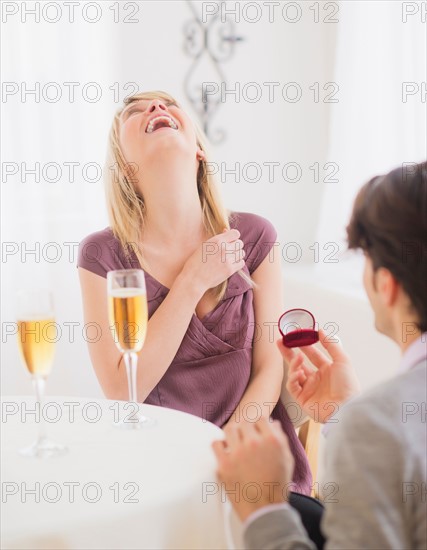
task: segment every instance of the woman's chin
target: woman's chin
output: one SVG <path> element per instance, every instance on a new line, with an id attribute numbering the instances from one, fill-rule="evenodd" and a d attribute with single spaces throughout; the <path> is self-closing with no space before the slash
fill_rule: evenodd
<path id="1" fill-rule="evenodd" d="M 180 157 L 188 155 L 194 158 L 196 153 L 195 144 L 191 145 L 179 135 L 173 134 L 170 132 L 164 132 L 162 135 L 154 136 L 152 142 L 148 143 L 145 140 L 144 147 L 144 156 L 152 158 L 155 160 L 155 157 L 160 157 L 163 159 L 166 154 L 169 158 L 173 155 Z"/>

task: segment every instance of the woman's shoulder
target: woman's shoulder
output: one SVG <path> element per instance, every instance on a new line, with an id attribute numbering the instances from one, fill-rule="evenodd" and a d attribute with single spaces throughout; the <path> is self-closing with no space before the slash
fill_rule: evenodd
<path id="1" fill-rule="evenodd" d="M 253 273 L 266 257 L 276 242 L 277 238 L 277 232 L 273 224 L 267 219 L 259 215 L 247 212 L 230 212 L 229 217 L 230 227 L 236 229 L 240 232 L 240 239 L 243 241 L 245 253 L 245 262 L 251 274 Z"/>
<path id="2" fill-rule="evenodd" d="M 96 258 L 114 251 L 118 252 L 120 244 L 119 240 L 115 236 L 111 228 L 108 227 L 102 230 L 94 232 L 86 236 L 79 244 L 79 260 L 89 258 Z"/>
<path id="3" fill-rule="evenodd" d="M 107 246 L 111 243 L 115 243 L 119 241 L 114 235 L 113 231 L 109 226 L 103 229 L 92 233 L 88 235 L 82 239 L 79 245 L 80 248 L 86 248 L 90 246 L 98 247 L 99 246 Z"/>
<path id="4" fill-rule="evenodd" d="M 238 229 L 241 234 L 241 238 L 244 243 L 269 242 L 274 242 L 277 237 L 277 232 L 274 226 L 267 218 L 253 213 L 245 212 L 236 212 L 232 211 L 229 215 L 230 228 Z"/>
<path id="5" fill-rule="evenodd" d="M 111 228 L 108 227 L 104 229 L 90 234 L 81 241 L 79 246 L 77 266 L 85 269 L 105 278 L 108 271 L 133 267 L 130 263 L 129 259 L 124 252 L 123 248 L 119 240 L 114 234 Z"/>

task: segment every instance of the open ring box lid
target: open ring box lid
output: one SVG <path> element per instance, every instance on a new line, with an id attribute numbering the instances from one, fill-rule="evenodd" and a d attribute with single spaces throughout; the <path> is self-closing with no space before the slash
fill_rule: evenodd
<path id="1" fill-rule="evenodd" d="M 283 338 L 283 343 L 285 346 L 290 348 L 307 346 L 316 343 L 319 339 L 318 331 L 315 328 L 315 317 L 307 310 L 298 308 L 286 311 L 280 318 L 278 322 L 279 330 Z"/>

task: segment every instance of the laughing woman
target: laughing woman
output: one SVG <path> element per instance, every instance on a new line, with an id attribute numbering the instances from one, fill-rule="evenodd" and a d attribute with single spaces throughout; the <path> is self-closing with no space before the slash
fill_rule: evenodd
<path id="1" fill-rule="evenodd" d="M 142 268 L 145 272 L 149 313 L 147 337 L 138 361 L 137 393 L 140 402 L 173 408 L 202 417 L 220 426 L 229 428 L 245 417 L 265 416 L 279 419 L 290 440 L 296 463 L 294 482 L 297 491 L 309 494 L 311 477 L 306 457 L 279 397 L 283 374 L 282 359 L 270 336 L 270 326 L 280 317 L 282 305 L 280 255 L 270 253 L 277 236 L 273 226 L 265 218 L 249 213 L 226 212 L 222 206 L 208 171 L 202 135 L 172 97 L 162 92 L 136 94 L 116 113 L 110 135 L 108 160 L 107 197 L 110 227 L 89 236 L 80 244 L 78 265 L 83 298 L 85 322 L 96 322 L 102 329 L 101 340 L 89 344 L 90 355 L 99 381 L 108 399 L 127 399 L 127 381 L 125 368 L 111 335 L 108 322 L 106 277 L 108 270 Z"/>

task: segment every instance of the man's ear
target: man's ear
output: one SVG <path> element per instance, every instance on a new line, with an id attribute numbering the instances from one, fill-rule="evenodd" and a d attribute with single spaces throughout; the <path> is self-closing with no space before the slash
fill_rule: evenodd
<path id="1" fill-rule="evenodd" d="M 375 272 L 375 278 L 376 290 L 380 295 L 384 305 L 389 307 L 394 305 L 397 299 L 400 286 L 398 282 L 389 270 L 385 268 L 381 267 Z"/>

